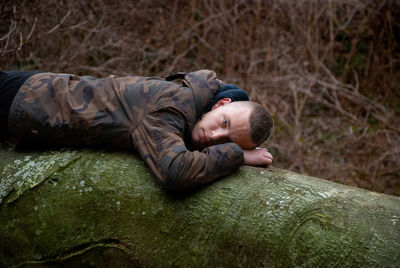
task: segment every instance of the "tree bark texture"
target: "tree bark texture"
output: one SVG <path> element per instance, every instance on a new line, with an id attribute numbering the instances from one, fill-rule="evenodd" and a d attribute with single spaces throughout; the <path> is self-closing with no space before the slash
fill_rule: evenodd
<path id="1" fill-rule="evenodd" d="M 323 180 L 273 168 L 242 167 L 233 175 L 184 196 L 174 196 L 161 189 L 141 160 L 135 155 L 119 152 L 106 152 L 89 150 L 25 151 L 16 150 L 2 143 L 0 153 L 0 266 L 9 267 L 93 266 L 100 267 L 286 267 L 298 266 L 313 267 L 400 267 L 400 198 L 346 186 Z"/>

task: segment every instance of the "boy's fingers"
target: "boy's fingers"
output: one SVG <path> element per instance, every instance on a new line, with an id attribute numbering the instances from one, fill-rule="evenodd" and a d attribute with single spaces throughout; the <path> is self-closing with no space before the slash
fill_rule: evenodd
<path id="1" fill-rule="evenodd" d="M 265 159 L 265 160 L 268 165 L 272 163 L 273 157 L 271 154 L 266 154 Z"/>

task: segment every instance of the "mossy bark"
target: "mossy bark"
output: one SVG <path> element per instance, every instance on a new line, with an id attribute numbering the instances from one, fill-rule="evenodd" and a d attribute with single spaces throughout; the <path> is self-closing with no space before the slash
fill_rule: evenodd
<path id="1" fill-rule="evenodd" d="M 86 150 L 34 151 L 17 151 L 3 144 L 0 153 L 0 266 L 42 266 L 67 265 L 121 267 L 163 267 L 167 266 L 190 267 L 230 266 L 249 267 L 285 267 L 296 266 L 319 267 L 400 267 L 400 198 L 376 193 L 273 168 L 263 169 L 243 166 L 234 174 L 186 196 L 175 196 L 167 193 L 158 186 L 149 171 L 137 156 L 118 152 L 105 152 Z"/>

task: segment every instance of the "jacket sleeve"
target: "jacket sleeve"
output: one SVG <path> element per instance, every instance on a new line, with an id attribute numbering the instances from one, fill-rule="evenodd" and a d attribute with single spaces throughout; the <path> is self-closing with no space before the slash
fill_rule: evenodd
<path id="1" fill-rule="evenodd" d="M 169 113 L 158 114 L 158 115 L 146 118 L 132 134 L 136 147 L 140 154 L 159 182 L 165 189 L 176 192 L 180 192 L 197 188 L 205 184 L 230 174 L 243 164 L 243 152 L 241 148 L 234 143 L 227 143 L 208 147 L 201 151 L 189 151 L 186 147 L 183 138 L 183 133 L 184 119 L 177 114 Z"/>

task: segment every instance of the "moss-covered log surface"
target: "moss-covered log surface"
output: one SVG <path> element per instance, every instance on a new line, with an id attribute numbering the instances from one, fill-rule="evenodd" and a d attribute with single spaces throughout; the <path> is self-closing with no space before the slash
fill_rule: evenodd
<path id="1" fill-rule="evenodd" d="M 239 266 L 246 267 L 285 267 L 296 266 L 325 267 L 400 267 L 400 198 L 346 186 L 273 168 L 242 167 L 234 174 L 189 195 L 177 197 L 163 191 L 138 157 L 127 153 L 85 150 L 31 151 L 20 151 L 3 144 L 0 150 L 0 266 L 44 267 L 56 265 L 154 267 L 176 266 L 181 267 Z"/>

